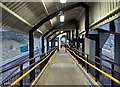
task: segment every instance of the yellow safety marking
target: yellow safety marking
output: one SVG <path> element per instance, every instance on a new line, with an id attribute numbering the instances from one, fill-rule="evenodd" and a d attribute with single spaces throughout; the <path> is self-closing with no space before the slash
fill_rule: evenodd
<path id="1" fill-rule="evenodd" d="M 73 52 L 73 51 L 69 49 L 70 51 L 80 59 L 90 66 L 95 69 L 101 73 L 105 76 L 112 80 L 120 85 L 120 81 L 113 77 L 107 73 L 98 68 L 85 60 L 79 56 L 74 53 L 76 52 Z"/>
<path id="2" fill-rule="evenodd" d="M 96 87 L 100 87 L 98 83 L 96 82 L 94 77 L 90 76 L 84 68 L 79 64 L 79 66 L 84 72 L 92 81 Z"/>
<path id="3" fill-rule="evenodd" d="M 87 72 L 82 66 L 82 65 L 78 63 L 78 62 L 73 55 L 70 54 L 69 51 L 67 51 L 68 53 L 76 63 L 84 72 L 91 80 L 96 87 L 101 87 L 99 85 L 95 80 L 95 78 L 91 77 Z"/>
<path id="4" fill-rule="evenodd" d="M 46 69 L 50 62 L 50 61 L 55 55 L 57 51 L 56 50 L 53 56 L 52 54 L 52 56 L 46 65 L 39 74 L 36 78 L 32 83 L 30 87 L 33 87 L 38 80 L 42 74 Z"/>
<path id="5" fill-rule="evenodd" d="M 35 79 L 32 83 L 30 87 L 33 87 L 36 82 L 37 82 L 39 78 L 43 73 L 49 64 L 47 63 L 45 66 Z"/>
<path id="6" fill-rule="evenodd" d="M 54 49 L 49 55 L 49 56 L 48 56 L 41 61 L 33 67 L 20 77 L 9 86 L 9 87 L 13 87 L 15 85 L 21 80 L 25 77 L 37 67 L 43 62 L 50 56 L 52 52 L 54 52 Z"/>

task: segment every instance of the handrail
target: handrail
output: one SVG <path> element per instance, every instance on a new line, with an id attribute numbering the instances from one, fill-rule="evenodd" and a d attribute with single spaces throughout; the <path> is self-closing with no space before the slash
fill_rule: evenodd
<path id="1" fill-rule="evenodd" d="M 4 64 L 0 66 L 1 67 L 7 66 L 6 65 L 11 63 L 15 61 L 21 59 L 19 58 L 28 57 L 30 55 L 28 53 L 16 59 Z M 33 51 L 36 52 L 38 52 L 38 50 Z"/>
<path id="2" fill-rule="evenodd" d="M 101 73 L 105 76 L 112 80 L 120 85 L 120 81 L 117 79 L 113 77 L 107 73 L 98 68 L 84 59 L 76 54 L 75 52 L 68 48 L 68 50 L 78 57 L 78 58 L 93 68 Z"/>
<path id="3" fill-rule="evenodd" d="M 9 78 L 2 81 L 2 83 L 0 83 L 1 86 L 3 82 L 4 83 L 8 81 L 17 75 L 29 68 L 35 64 L 37 64 L 42 58 L 41 59 L 32 64 L 24 69 L 24 70 L 17 73 L 13 76 Z M 20 65 L 19 64 L 19 66 L 20 66 Z"/>
<path id="4" fill-rule="evenodd" d="M 1 84 L 0 82 L 0 86 L 1 85 L 6 82 L 10 80 L 11 79 L 25 70 L 36 64 L 44 58 L 46 56 L 42 57 L 42 58 L 38 60 L 34 63 L 24 69 L 24 70 L 17 73 L 11 77 L 8 78 L 3 80 Z M 20 66 L 25 63 L 29 61 L 26 61 L 23 63 L 17 65 Z M 39 57 L 39 55 L 35 57 L 29 60 L 32 60 L 37 57 Z M 52 49 L 54 48 L 50 49 L 48 52 L 47 50 L 47 55 Z M 40 55 L 40 56 L 45 54 L 46 53 Z"/>
<path id="5" fill-rule="evenodd" d="M 45 58 L 33 67 L 20 77 L 9 86 L 10 87 L 12 87 L 22 80 L 24 78 L 31 72 L 36 68 L 43 62 L 47 59 L 48 59 L 51 54 L 52 53 L 57 49 L 55 49 L 51 52 L 50 53 L 46 58 Z"/>
<path id="6" fill-rule="evenodd" d="M 36 83 L 42 74 L 45 70 L 49 64 L 48 62 L 46 65 L 38 75 L 34 81 L 32 83 L 30 87 L 33 87 Z M 54 53 L 53 57 L 55 55 Z M 55 51 L 55 53 L 56 53 L 56 52 Z M 51 58 L 52 58 L 52 57 L 51 56 Z"/>
<path id="7" fill-rule="evenodd" d="M 106 55 L 102 54 L 102 56 L 103 56 L 113 61 L 115 60 L 111 58 Z"/>
<path id="8" fill-rule="evenodd" d="M 96 62 L 89 59 L 88 60 L 95 63 L 96 63 L 101 66 L 111 70 L 119 74 L 120 74 L 120 72 L 119 72 L 108 67 L 104 65 L 103 65 L 96 61 Z M 81 55 L 79 56 L 86 57 L 82 55 Z M 79 54 L 78 53 L 78 55 L 79 55 Z M 86 58 L 85 57 L 85 59 L 86 59 Z"/>
<path id="9" fill-rule="evenodd" d="M 97 58 L 98 59 L 108 62 L 112 64 L 114 64 L 118 66 L 120 66 L 120 64 L 118 64 L 113 61 L 108 60 L 100 58 L 100 57 L 95 56 L 82 52 L 81 53 L 78 49 L 72 48 L 74 49 L 80 53 L 84 54 L 85 55 L 86 55 Z"/>
<path id="10" fill-rule="evenodd" d="M 14 66 L 10 67 L 8 67 L 4 69 L 1 71 L 0 72 L 1 73 L 3 73 L 7 71 L 16 67 L 20 65 L 25 64 L 25 63 L 30 61 L 33 60 L 38 57 L 46 54 L 47 53 L 42 53 L 44 54 L 41 54 L 32 58 L 25 61 L 20 64 L 14 64 Z M 48 53 L 50 51 L 49 49 Z"/>

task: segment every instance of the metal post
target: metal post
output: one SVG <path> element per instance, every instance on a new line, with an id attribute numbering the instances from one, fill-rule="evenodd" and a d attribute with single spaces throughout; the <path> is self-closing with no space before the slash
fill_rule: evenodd
<path id="1" fill-rule="evenodd" d="M 70 30 L 69 32 L 69 46 L 70 44 L 70 39 L 71 41 L 70 35 L 71 37 Z"/>
<path id="2" fill-rule="evenodd" d="M 53 47 L 55 47 L 55 39 L 57 38 L 54 38 L 53 41 Z"/>
<path id="3" fill-rule="evenodd" d="M 85 25 L 86 37 L 88 37 L 89 27 L 89 7 L 86 7 L 85 10 Z"/>
<path id="4" fill-rule="evenodd" d="M 75 45 L 74 40 L 74 30 L 72 30 L 72 45 Z"/>
<path id="5" fill-rule="evenodd" d="M 42 35 L 42 55 L 44 52 L 44 37 Z"/>
<path id="6" fill-rule="evenodd" d="M 115 81 L 111 80 L 111 86 L 114 87 L 114 82 Z M 114 77 L 114 71 L 111 71 L 112 77 Z M 112 70 L 114 70 L 114 64 L 112 64 Z"/>
<path id="7" fill-rule="evenodd" d="M 47 52 L 49 49 L 49 37 L 47 37 Z"/>
<path id="8" fill-rule="evenodd" d="M 110 31 L 115 32 L 115 25 L 114 21 L 111 21 L 109 27 L 110 25 Z M 111 80 L 111 86 L 114 87 L 114 82 L 115 81 Z M 114 71 L 111 71 L 112 77 L 114 77 Z M 114 70 L 114 64 L 112 64 L 112 70 Z"/>
<path id="9" fill-rule="evenodd" d="M 100 48 L 99 47 L 100 47 L 100 43 L 99 43 L 99 35 L 96 36 L 96 49 L 95 49 L 96 50 L 95 53 L 97 57 L 100 57 Z M 99 80 L 100 74 L 99 71 L 95 70 L 95 78 L 97 78 L 95 79 L 96 81 Z M 95 65 L 97 68 L 100 68 L 100 65 L 98 64 L 97 63 L 100 63 L 100 59 L 97 58 L 95 58 Z M 96 63 L 96 62 L 98 62 Z"/>
<path id="10" fill-rule="evenodd" d="M 53 39 L 51 39 L 51 48 L 53 48 Z"/>
<path id="11" fill-rule="evenodd" d="M 20 67 L 20 76 L 24 75 L 23 74 L 23 64 L 21 64 Z M 20 87 L 23 87 L 23 78 L 20 82 Z"/>
<path id="12" fill-rule="evenodd" d="M 79 45 L 78 47 L 78 25 L 76 28 L 76 47 L 78 50 Z"/>
<path id="13" fill-rule="evenodd" d="M 84 48 L 85 46 L 84 39 L 82 39 L 82 52 L 83 52 L 82 55 L 83 56 L 86 56 L 83 54 L 84 52 Z M 82 66 L 85 66 L 85 62 L 82 61 Z M 86 59 L 84 57 L 82 58 Z"/>
<path id="14" fill-rule="evenodd" d="M 87 74 L 89 71 L 89 65 L 87 63 Z M 88 59 L 89 56 L 87 54 L 87 62 L 89 62 Z"/>
<path id="15" fill-rule="evenodd" d="M 58 52 L 59 50 L 59 37 L 58 39 Z"/>
<path id="16" fill-rule="evenodd" d="M 30 59 L 34 57 L 34 37 L 33 33 L 30 33 L 29 31 L 29 57 Z M 30 74 L 30 84 L 33 80 L 34 78 L 35 80 L 35 70 L 33 70 Z M 34 59 L 30 61 L 30 65 L 32 65 L 35 61 L 35 59 Z M 30 67 L 31 69 L 34 65 Z"/>

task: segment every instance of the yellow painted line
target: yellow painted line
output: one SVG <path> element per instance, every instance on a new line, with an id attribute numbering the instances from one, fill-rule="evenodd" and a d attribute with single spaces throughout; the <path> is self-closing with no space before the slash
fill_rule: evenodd
<path id="1" fill-rule="evenodd" d="M 94 77 L 90 76 L 84 68 L 79 64 L 79 66 L 84 72 L 92 81 L 96 87 L 100 87 L 98 83 L 96 82 Z"/>
<path id="2" fill-rule="evenodd" d="M 51 60 L 55 55 L 57 51 L 55 51 L 54 55 L 52 55 L 50 59 L 46 65 L 39 74 L 32 83 L 30 87 L 33 87 L 40 77 L 42 75 L 49 64 L 49 63 Z"/>
<path id="3" fill-rule="evenodd" d="M 67 51 L 68 53 L 76 63 L 83 71 L 90 79 L 93 83 L 95 86 L 100 87 L 99 85 L 95 80 L 95 78 L 94 78 L 88 74 L 86 70 L 82 67 L 82 65 L 78 63 L 78 62 L 73 55 L 70 54 L 69 51 Z"/>
<path id="4" fill-rule="evenodd" d="M 37 67 L 49 57 L 54 50 L 49 54 L 49 55 L 37 64 L 33 67 L 20 77 L 9 86 L 9 87 L 13 87 L 14 86 L 19 82 L 21 81 L 19 80 L 21 80 L 25 77 Z"/>
<path id="5" fill-rule="evenodd" d="M 112 80 L 120 85 L 120 81 L 113 77 L 107 73 L 98 68 L 85 60 L 79 56 L 74 53 L 76 52 L 73 52 L 73 51 L 69 49 L 70 51 L 80 59 L 90 66 L 95 69 L 101 73 L 105 76 Z"/>
<path id="6" fill-rule="evenodd" d="M 32 83 L 30 87 L 33 87 L 34 85 L 38 80 L 45 70 L 49 64 L 47 63 L 46 65 L 39 74 Z"/>

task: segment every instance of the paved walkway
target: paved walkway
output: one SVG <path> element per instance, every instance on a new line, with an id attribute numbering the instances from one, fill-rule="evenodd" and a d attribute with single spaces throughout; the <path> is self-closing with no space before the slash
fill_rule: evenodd
<path id="1" fill-rule="evenodd" d="M 37 83 L 37 85 L 88 85 L 88 87 L 90 86 L 90 84 L 88 80 L 86 78 L 82 72 L 76 64 L 72 59 L 73 58 L 70 58 L 69 54 L 64 51 L 64 49 L 61 49 L 63 50 L 57 52 L 56 54 L 52 59 L 49 65 L 41 77 Z"/>

